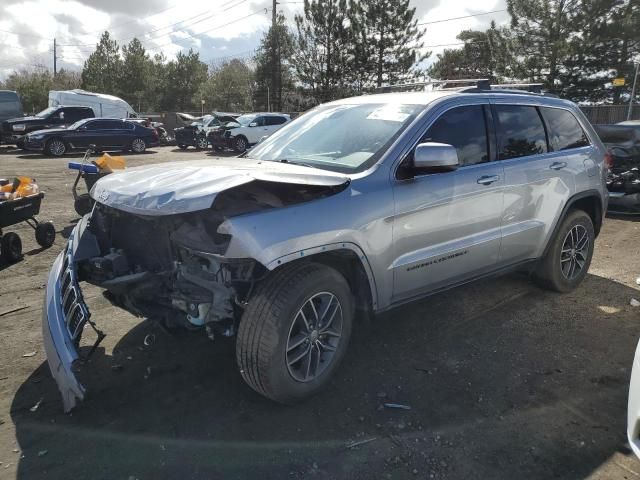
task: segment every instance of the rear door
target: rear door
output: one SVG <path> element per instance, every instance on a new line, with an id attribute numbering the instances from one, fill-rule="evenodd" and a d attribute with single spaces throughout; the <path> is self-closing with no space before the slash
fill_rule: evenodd
<path id="1" fill-rule="evenodd" d="M 565 204 L 575 191 L 577 177 L 585 172 L 585 161 L 591 148 L 587 138 L 573 115 L 569 110 L 531 105 L 516 105 L 500 102 L 494 105 L 498 142 L 498 157 L 505 171 L 505 204 L 502 233 L 503 237 L 499 264 L 506 265 L 541 256 L 549 236 Z"/>
<path id="2" fill-rule="evenodd" d="M 457 150 L 460 166 L 456 171 L 421 174 L 417 172 L 403 179 L 403 164 L 399 169 L 394 187 L 395 212 L 393 229 L 394 259 L 392 266 L 394 274 L 394 302 L 402 301 L 429 291 L 452 285 L 493 270 L 498 261 L 503 203 L 504 175 L 502 165 L 495 161 L 490 105 L 481 103 L 450 108 L 441 114 L 425 132 L 420 142 L 437 142 L 453 145 Z M 404 166 L 412 162 L 409 157 L 403 161 Z"/>
<path id="3" fill-rule="evenodd" d="M 265 116 L 266 122 L 266 135 L 270 135 L 282 127 L 283 124 L 286 123 L 286 118 L 281 116 Z"/>

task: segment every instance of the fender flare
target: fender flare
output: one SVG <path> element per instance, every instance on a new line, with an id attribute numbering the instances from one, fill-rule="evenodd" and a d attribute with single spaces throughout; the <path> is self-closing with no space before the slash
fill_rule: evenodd
<path id="1" fill-rule="evenodd" d="M 277 258 L 269 262 L 264 265 L 268 270 L 272 271 L 281 266 L 287 263 L 305 258 L 311 258 L 315 255 L 338 250 L 349 250 L 355 253 L 361 264 L 366 275 L 370 290 L 373 310 L 377 310 L 378 300 L 377 287 L 372 269 L 366 256 L 361 248 L 357 244 L 350 242 L 337 242 L 318 246 L 310 247 L 287 254 Z"/>

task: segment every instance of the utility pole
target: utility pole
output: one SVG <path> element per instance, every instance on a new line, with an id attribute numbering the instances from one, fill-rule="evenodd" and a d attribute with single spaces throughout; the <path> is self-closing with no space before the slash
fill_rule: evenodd
<path id="1" fill-rule="evenodd" d="M 54 38 L 53 41 L 53 71 L 54 77 L 56 76 L 57 72 L 57 49 L 56 38 Z"/>
<path id="2" fill-rule="evenodd" d="M 273 0 L 272 5 L 272 25 L 271 29 L 272 53 L 272 64 L 271 68 L 272 72 L 272 78 L 271 87 L 275 101 L 274 103 L 277 105 L 278 99 L 278 66 L 279 64 L 277 52 L 277 47 L 278 37 L 276 33 L 277 13 L 277 0 Z M 270 102 L 268 106 L 268 111 L 276 110 L 271 108 Z"/>
<path id="3" fill-rule="evenodd" d="M 640 58 L 638 58 L 637 61 L 635 71 L 634 78 L 629 104 L 627 116 L 627 120 L 631 120 L 633 104 L 633 101 L 635 96 L 637 80 L 640 67 Z"/>

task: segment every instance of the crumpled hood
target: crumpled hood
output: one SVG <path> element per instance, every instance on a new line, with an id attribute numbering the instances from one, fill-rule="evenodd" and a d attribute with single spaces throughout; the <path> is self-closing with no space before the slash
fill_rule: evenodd
<path id="1" fill-rule="evenodd" d="M 110 174 L 98 181 L 91 190 L 91 196 L 98 202 L 114 208 L 136 214 L 157 216 L 184 213 L 207 209 L 211 207 L 218 193 L 256 180 L 280 183 L 326 186 L 338 186 L 350 181 L 348 176 L 324 170 L 278 162 L 261 161 L 244 158 L 214 158 L 205 160 L 176 162 L 131 168 Z"/>

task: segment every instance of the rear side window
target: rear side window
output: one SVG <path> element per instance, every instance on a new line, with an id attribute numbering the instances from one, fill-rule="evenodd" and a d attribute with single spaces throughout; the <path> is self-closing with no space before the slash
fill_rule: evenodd
<path id="1" fill-rule="evenodd" d="M 587 146 L 589 145 L 589 141 L 585 133 L 577 120 L 573 114 L 566 110 L 554 108 L 542 108 L 541 110 L 544 118 L 547 124 L 550 147 L 554 151 L 559 151 Z"/>
<path id="2" fill-rule="evenodd" d="M 279 125 L 283 124 L 287 121 L 284 117 L 274 116 L 267 116 L 266 119 L 266 124 L 267 126 L 274 125 Z"/>
<path id="3" fill-rule="evenodd" d="M 548 151 L 544 126 L 536 107 L 528 106 L 504 105 L 496 105 L 495 109 L 497 114 L 499 146 L 498 151 L 498 159 L 502 160 L 540 154 Z"/>
<path id="4" fill-rule="evenodd" d="M 444 143 L 454 146 L 457 151 L 459 162 L 461 166 L 477 164 L 489 161 L 489 153 L 486 123 L 483 105 L 472 105 L 453 108 L 444 113 L 429 129 L 420 143 L 431 142 Z"/>

